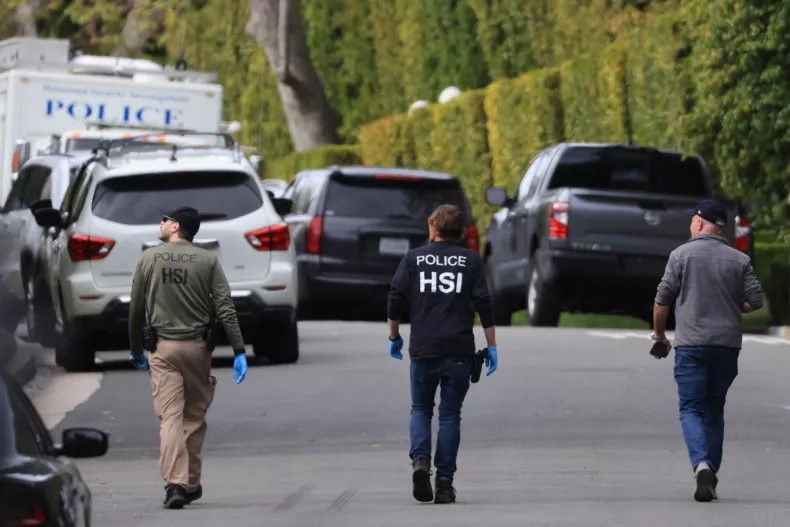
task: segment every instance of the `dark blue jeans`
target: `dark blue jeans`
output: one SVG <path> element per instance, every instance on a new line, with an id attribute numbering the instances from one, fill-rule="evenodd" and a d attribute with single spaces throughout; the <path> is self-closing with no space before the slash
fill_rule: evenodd
<path id="1" fill-rule="evenodd" d="M 439 412 L 439 426 L 436 450 L 435 463 L 437 476 L 452 480 L 457 468 L 456 461 L 460 443 L 460 434 L 461 408 L 470 384 L 470 378 L 472 367 L 472 359 L 446 358 L 411 360 L 411 392 L 412 400 L 410 430 L 411 443 L 410 454 L 411 459 L 422 458 L 431 459 L 431 448 L 432 442 L 431 425 L 437 387 L 441 386 Z"/>
<path id="2" fill-rule="evenodd" d="M 724 431 L 724 409 L 727 392 L 738 373 L 738 364 L 739 350 L 730 348 L 707 347 L 676 348 L 674 374 L 678 387 L 680 418 L 684 438 L 686 443 L 691 464 L 694 471 L 703 460 L 715 471 L 719 470 L 722 462 Z"/>

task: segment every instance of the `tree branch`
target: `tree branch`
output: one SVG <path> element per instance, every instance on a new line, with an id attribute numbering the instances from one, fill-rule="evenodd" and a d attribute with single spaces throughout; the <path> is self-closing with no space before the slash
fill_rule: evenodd
<path id="1" fill-rule="evenodd" d="M 289 23 L 291 10 L 290 7 L 290 0 L 279 0 L 278 21 L 277 33 L 278 41 L 278 65 L 276 73 L 278 80 L 286 84 L 291 84 L 293 79 L 291 75 L 290 68 L 289 35 Z"/>

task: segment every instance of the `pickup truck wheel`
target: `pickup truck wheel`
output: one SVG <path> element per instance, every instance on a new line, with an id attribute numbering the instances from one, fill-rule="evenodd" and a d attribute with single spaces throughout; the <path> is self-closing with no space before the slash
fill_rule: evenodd
<path id="1" fill-rule="evenodd" d="M 554 327 L 558 325 L 561 312 L 561 304 L 559 296 L 555 289 L 549 284 L 543 280 L 537 262 L 537 258 L 533 257 L 528 270 L 527 299 L 528 320 L 530 325 L 538 327 L 545 326 L 549 326 Z"/>
<path id="2" fill-rule="evenodd" d="M 278 317 L 272 320 L 265 320 L 260 331 L 253 342 L 253 352 L 258 357 L 266 357 L 271 364 L 291 364 L 298 361 L 299 355 L 298 325 L 295 313 L 287 317 Z"/>
<path id="3" fill-rule="evenodd" d="M 55 330 L 55 317 L 47 291 L 41 280 L 32 276 L 27 278 L 26 282 L 25 291 L 26 315 L 25 320 L 29 337 L 44 346 L 54 346 L 56 337 Z"/>
<path id="4" fill-rule="evenodd" d="M 67 371 L 71 372 L 90 371 L 95 367 L 95 349 L 87 332 L 81 328 L 77 327 L 72 323 L 66 322 L 62 333 L 58 336 L 55 348 L 55 355 L 56 363 L 61 366 Z"/>

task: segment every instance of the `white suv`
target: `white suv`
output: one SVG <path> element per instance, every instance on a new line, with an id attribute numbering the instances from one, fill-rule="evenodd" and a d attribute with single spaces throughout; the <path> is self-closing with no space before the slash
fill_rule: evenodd
<path id="1" fill-rule="evenodd" d="M 202 222 L 194 243 L 218 254 L 231 288 L 245 342 L 251 343 L 255 354 L 275 363 L 291 363 L 298 360 L 297 303 L 295 255 L 288 228 L 281 217 L 291 206 L 288 200 L 273 200 L 260 190 L 257 172 L 228 135 L 209 136 L 220 144 L 197 147 L 181 134 L 173 139 L 157 137 L 160 142 L 141 149 L 137 142 L 112 141 L 83 168 L 69 188 L 60 211 L 41 209 L 34 211 L 38 224 L 61 229 L 51 247 L 51 271 L 48 280 L 56 315 L 56 361 L 69 371 L 77 371 L 92 368 L 96 349 L 128 349 L 128 311 L 133 273 L 142 251 L 161 243 L 157 238 L 160 220 L 167 211 L 186 204 L 200 211 Z"/>

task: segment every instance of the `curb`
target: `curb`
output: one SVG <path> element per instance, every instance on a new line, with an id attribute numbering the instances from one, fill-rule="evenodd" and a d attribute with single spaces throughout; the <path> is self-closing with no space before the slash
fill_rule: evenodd
<path id="1" fill-rule="evenodd" d="M 4 332 L 0 332 L 0 366 L 4 367 L 17 382 L 21 385 L 25 385 L 33 379 L 36 373 L 37 356 L 42 349 L 40 345 L 22 340 Z"/>
<path id="2" fill-rule="evenodd" d="M 773 336 L 781 337 L 790 339 L 790 326 L 774 326 L 769 328 L 769 334 Z"/>

